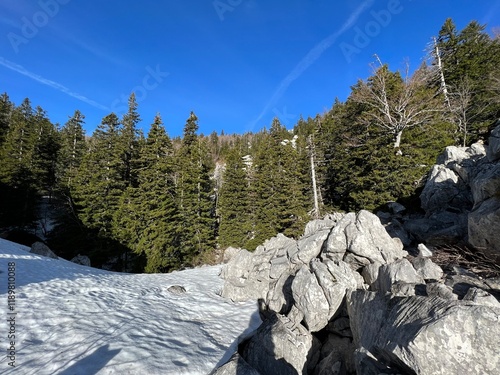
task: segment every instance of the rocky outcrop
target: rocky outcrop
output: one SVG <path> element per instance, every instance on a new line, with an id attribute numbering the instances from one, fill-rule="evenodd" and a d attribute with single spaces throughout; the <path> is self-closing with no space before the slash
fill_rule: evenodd
<path id="1" fill-rule="evenodd" d="M 89 257 L 87 256 L 78 254 L 78 255 L 71 259 L 71 262 L 81 265 L 90 267 L 91 266 L 91 262 Z"/>
<path id="2" fill-rule="evenodd" d="M 489 361 L 498 343 L 498 327 L 489 332 L 487 326 L 500 323 L 500 304 L 494 296 L 488 293 L 489 287 L 486 282 L 458 270 L 456 276 L 448 277 L 428 256 L 433 254 L 424 245 L 420 246 L 421 256 L 409 257 L 400 241 L 392 239 L 376 216 L 366 211 L 313 221 L 298 241 L 279 235 L 267 241 L 254 252 L 239 250 L 224 267 L 222 275 L 226 279 L 222 295 L 233 300 L 259 299 L 263 324 L 250 339 L 240 345 L 239 354 L 221 369 L 221 374 L 237 374 L 233 370 L 240 367 L 246 371 L 256 370 L 261 374 L 317 374 L 442 373 L 461 373 L 478 361 L 482 363 L 474 373 L 493 373 L 500 368 L 498 360 Z M 428 352 L 432 352 L 433 360 L 430 364 Z M 461 322 L 468 325 L 464 330 Z"/>
<path id="3" fill-rule="evenodd" d="M 59 259 L 57 255 L 55 255 L 49 247 L 42 242 L 36 242 L 32 244 L 30 252 L 31 253 L 47 257 L 54 259 Z"/>
<path id="4" fill-rule="evenodd" d="M 347 302 L 356 351 L 356 369 L 358 374 L 378 374 L 380 368 L 384 368 L 386 373 L 423 374 L 496 374 L 500 369 L 500 357 L 496 354 L 500 343 L 500 308 L 491 306 L 481 301 L 474 303 L 470 301 L 451 301 L 436 297 L 422 297 L 418 296 L 403 298 L 360 290 L 349 293 Z"/>
<path id="5" fill-rule="evenodd" d="M 421 196 L 425 215 L 408 213 L 402 205 L 392 202 L 387 205 L 388 212 L 374 214 L 363 210 L 357 213 L 336 214 L 308 223 L 301 239 L 295 240 L 280 234 L 267 241 L 252 253 L 242 249 L 231 249 L 221 275 L 225 280 L 222 296 L 234 301 L 259 300 L 263 324 L 252 336 L 240 345 L 238 352 L 229 363 L 219 369 L 224 374 L 249 373 L 254 370 L 261 374 L 447 374 L 451 373 L 500 374 L 500 359 L 497 354 L 500 338 L 500 278 L 482 278 L 457 266 L 442 268 L 434 263 L 436 249 L 429 245 L 467 240 L 479 250 L 494 260 L 500 253 L 500 163 L 500 126 L 492 134 L 487 147 L 478 142 L 468 148 L 448 147 L 432 170 Z M 412 245 L 412 256 L 403 248 Z"/>
<path id="6" fill-rule="evenodd" d="M 467 242 L 493 260 L 500 262 L 500 125 L 491 132 L 486 147 L 481 141 L 468 147 L 461 147 L 449 146 L 438 158 L 437 163 L 432 169 L 429 175 L 425 186 L 420 196 L 422 208 L 425 212 L 425 216 L 416 215 L 404 217 L 399 216 L 387 218 L 389 232 L 391 227 L 398 228 L 399 233 L 391 233 L 405 240 L 405 245 L 408 245 L 407 237 L 395 223 L 402 222 L 404 228 L 414 240 L 431 245 L 437 245 L 448 244 L 452 242 Z"/>

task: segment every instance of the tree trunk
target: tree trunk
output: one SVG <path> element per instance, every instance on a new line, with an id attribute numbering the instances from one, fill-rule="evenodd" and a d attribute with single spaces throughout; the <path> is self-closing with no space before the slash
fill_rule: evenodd
<path id="1" fill-rule="evenodd" d="M 314 158 L 314 152 L 312 140 L 310 135 L 308 142 L 309 140 L 310 153 L 311 175 L 313 188 L 314 206 L 313 217 L 314 219 L 318 219 L 320 215 L 319 203 L 317 189 Z"/>
<path id="2" fill-rule="evenodd" d="M 400 148 L 400 146 L 402 134 L 403 131 L 401 129 L 396 135 L 395 141 L 394 144 L 394 148 Z"/>

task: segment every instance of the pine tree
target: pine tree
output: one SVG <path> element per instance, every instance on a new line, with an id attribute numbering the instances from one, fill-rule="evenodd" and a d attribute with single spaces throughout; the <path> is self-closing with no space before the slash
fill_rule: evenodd
<path id="1" fill-rule="evenodd" d="M 10 127 L 11 117 L 14 106 L 7 94 L 4 93 L 0 95 L 0 147 L 2 147 Z"/>
<path id="2" fill-rule="evenodd" d="M 439 57 L 435 56 L 442 65 L 443 80 L 445 80 L 449 94 L 448 110 L 449 118 L 457 128 L 458 140 L 463 146 L 478 138 L 480 128 L 484 128 L 497 118 L 500 106 L 492 101 L 492 93 L 489 89 L 489 81 L 499 70 L 497 62 L 500 57 L 500 40 L 491 38 L 485 31 L 485 26 L 475 21 L 470 22 L 463 30 L 458 31 L 452 19 L 447 19 L 439 32 L 437 40 L 437 47 L 440 53 Z"/>
<path id="3" fill-rule="evenodd" d="M 117 116 L 113 113 L 104 118 L 92 136 L 87 154 L 83 158 L 76 179 L 74 196 L 79 210 L 79 216 L 85 226 L 96 231 L 102 235 L 111 237 L 113 216 L 119 205 L 120 197 L 125 189 L 125 185 L 122 179 L 123 175 L 123 166 L 118 147 L 119 128 L 120 124 Z"/>
<path id="4" fill-rule="evenodd" d="M 85 133 L 83 127 L 85 116 L 78 110 L 76 110 L 71 118 L 64 125 L 60 132 L 61 136 L 61 148 L 59 162 L 59 179 L 61 186 L 64 190 L 69 190 L 71 187 L 86 150 Z"/>
<path id="5" fill-rule="evenodd" d="M 33 156 L 35 148 L 36 132 L 34 122 L 34 113 L 30 101 L 26 98 L 20 106 L 13 109 L 8 130 L 0 155 L 0 180 L 6 193 L 2 195 L 2 215 L 4 220 L 12 225 L 19 225 L 23 226 L 31 224 L 36 219 L 37 182 L 33 166 Z"/>
<path id="6" fill-rule="evenodd" d="M 184 135 L 179 153 L 179 169 L 177 179 L 177 189 L 178 201 L 183 230 L 181 242 L 182 259 L 187 263 L 193 262 L 195 258 L 211 251 L 215 245 L 215 219 L 213 189 L 209 173 L 209 162 L 206 158 L 208 154 L 201 140 L 196 133 L 198 129 L 198 119 L 192 111 L 184 128 Z"/>
<path id="7" fill-rule="evenodd" d="M 116 238 L 135 252 L 146 256 L 145 272 L 165 272 L 179 267 L 181 263 L 180 252 L 180 227 L 178 211 L 176 202 L 173 167 L 173 150 L 172 143 L 163 126 L 161 116 L 157 114 L 143 146 L 140 150 L 138 181 L 138 187 L 134 188 L 129 186 L 121 197 L 120 204 L 115 216 L 115 227 L 121 230 L 115 229 Z"/>
<path id="8" fill-rule="evenodd" d="M 302 233 L 304 224 L 308 221 L 307 212 L 312 203 L 309 193 L 307 170 L 307 157 L 304 142 L 300 147 L 300 152 L 296 137 L 292 138 L 290 134 L 276 117 L 271 126 L 270 132 L 266 135 L 258 146 L 255 154 L 254 163 L 255 171 L 252 180 L 250 193 L 255 203 L 254 236 L 249 245 L 250 249 L 279 232 L 289 236 L 297 237 Z"/>
<path id="9" fill-rule="evenodd" d="M 120 132 L 119 143 L 119 148 L 122 155 L 123 171 L 123 175 L 122 179 L 127 187 L 131 186 L 136 188 L 137 184 L 138 162 L 139 149 L 138 145 L 140 134 L 137 128 L 137 126 L 140 120 L 140 117 L 137 111 L 138 105 L 134 93 L 132 93 L 129 98 L 128 103 L 128 112 L 123 116 L 122 123 L 123 125 Z"/>
<path id="10" fill-rule="evenodd" d="M 52 196 L 56 185 L 56 169 L 59 152 L 61 146 L 58 132 L 54 125 L 50 121 L 47 116 L 45 111 L 38 105 L 33 116 L 33 121 L 34 131 L 32 134 L 33 139 L 32 142 L 34 146 L 31 163 L 33 172 L 36 179 L 36 189 L 40 192 Z"/>
<path id="11" fill-rule="evenodd" d="M 226 160 L 219 196 L 218 210 L 220 223 L 219 222 L 218 242 L 221 247 L 233 246 L 246 248 L 248 241 L 251 237 L 252 228 L 251 219 L 249 187 L 249 163 L 244 161 L 240 147 L 236 146 L 229 153 Z"/>

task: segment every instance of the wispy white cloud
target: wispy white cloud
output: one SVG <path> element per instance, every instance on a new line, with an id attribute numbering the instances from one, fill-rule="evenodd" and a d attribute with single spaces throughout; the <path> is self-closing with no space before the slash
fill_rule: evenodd
<path id="1" fill-rule="evenodd" d="M 293 81 L 300 77 L 304 71 L 308 69 L 315 61 L 319 59 L 324 52 L 333 45 L 340 36 L 353 26 L 361 14 L 373 4 L 374 0 L 366 0 L 353 12 L 342 26 L 335 32 L 320 42 L 310 50 L 307 54 L 295 67 L 281 82 L 276 90 L 259 115 L 248 127 L 252 130 L 260 120 L 276 105 L 277 101 L 281 98 Z"/>
<path id="2" fill-rule="evenodd" d="M 93 106 L 99 109 L 109 111 L 109 108 L 94 101 L 82 95 L 72 91 L 66 87 L 54 81 L 45 78 L 41 76 L 27 70 L 22 66 L 6 59 L 0 56 L 0 65 L 1 65 L 11 70 L 28 77 L 42 84 L 46 85 L 67 95 L 77 99 L 83 102 Z"/>

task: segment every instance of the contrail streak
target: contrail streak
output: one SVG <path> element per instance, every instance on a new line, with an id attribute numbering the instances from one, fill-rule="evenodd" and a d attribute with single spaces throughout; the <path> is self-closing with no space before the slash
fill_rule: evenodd
<path id="1" fill-rule="evenodd" d="M 98 103 L 80 94 L 76 93 L 72 91 L 66 87 L 56 82 L 42 77 L 25 69 L 25 68 L 20 65 L 10 61 L 0 56 L 0 64 L 9 69 L 18 73 L 26 76 L 36 81 L 66 94 L 81 101 L 93 106 L 99 109 L 109 111 L 109 108 Z"/>
<path id="2" fill-rule="evenodd" d="M 320 58 L 323 53 L 335 43 L 336 39 L 353 26 L 353 25 L 364 11 L 371 6 L 374 0 L 366 0 L 350 15 L 347 21 L 343 24 L 341 28 L 320 42 L 312 49 L 308 53 L 283 80 L 278 87 L 269 101 L 256 119 L 251 123 L 250 128 L 253 129 L 257 123 L 263 118 L 266 113 L 270 110 L 286 91 L 293 81 L 300 77 L 304 71 L 308 69 L 316 60 Z"/>

